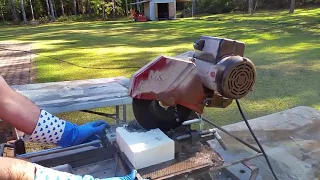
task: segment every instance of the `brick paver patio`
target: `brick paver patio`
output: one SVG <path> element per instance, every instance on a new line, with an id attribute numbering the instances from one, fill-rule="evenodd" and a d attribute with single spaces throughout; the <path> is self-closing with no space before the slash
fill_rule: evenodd
<path id="1" fill-rule="evenodd" d="M 31 69 L 32 65 L 31 60 L 32 55 L 30 53 L 18 51 L 13 51 L 1 49 L 2 48 L 10 49 L 15 50 L 31 51 L 31 44 L 21 43 L 0 43 L 0 73 L 10 86 L 11 85 L 27 84 L 32 82 L 32 73 Z"/>
<path id="2" fill-rule="evenodd" d="M 33 73 L 32 72 L 32 64 L 31 62 L 32 56 L 30 53 L 18 51 L 13 51 L 1 49 L 3 48 L 7 49 L 27 51 L 31 51 L 31 44 L 21 43 L 0 43 L 0 74 L 6 81 L 10 85 L 14 85 L 27 84 L 32 82 Z M 15 139 L 15 133 L 13 128 L 9 124 L 5 122 L 0 120 L 0 140 L 2 144 L 2 141 L 10 141 Z M 12 156 L 13 152 L 11 149 L 5 149 L 5 156 Z M 16 133 L 20 133 L 19 131 Z"/>

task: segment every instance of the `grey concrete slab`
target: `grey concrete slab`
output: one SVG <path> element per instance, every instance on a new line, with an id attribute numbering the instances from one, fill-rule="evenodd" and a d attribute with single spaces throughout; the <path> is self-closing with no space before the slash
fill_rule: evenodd
<path id="1" fill-rule="evenodd" d="M 279 179 L 297 179 L 301 180 L 318 179 L 320 178 L 320 112 L 314 109 L 308 107 L 300 106 L 291 109 L 255 119 L 249 120 L 251 126 L 264 148 L 277 174 Z M 224 151 L 215 140 L 209 142 L 225 159 L 227 163 L 256 153 L 222 132 L 220 134 L 226 143 L 229 149 L 228 151 Z M 255 143 L 244 122 L 241 122 L 225 126 L 224 127 L 226 130 L 258 147 Z M 268 167 L 264 157 L 260 157 L 248 162 L 259 167 L 260 170 L 258 179 L 273 179 L 271 172 Z"/>

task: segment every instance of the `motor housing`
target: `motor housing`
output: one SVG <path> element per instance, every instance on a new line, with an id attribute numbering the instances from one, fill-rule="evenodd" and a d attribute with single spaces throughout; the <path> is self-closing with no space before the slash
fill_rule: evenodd
<path id="1" fill-rule="evenodd" d="M 218 92 L 222 96 L 229 99 L 238 99 L 242 98 L 249 93 L 252 89 L 255 82 L 256 74 L 255 67 L 251 60 L 240 56 L 227 56 L 222 59 L 215 64 L 207 61 L 203 61 L 199 59 L 195 59 L 196 68 L 203 84 L 207 88 L 214 91 Z"/>

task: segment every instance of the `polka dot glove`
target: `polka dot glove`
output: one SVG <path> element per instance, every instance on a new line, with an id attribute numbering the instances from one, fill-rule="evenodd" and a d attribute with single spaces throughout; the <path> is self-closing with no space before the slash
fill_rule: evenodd
<path id="1" fill-rule="evenodd" d="M 136 176 L 137 171 L 135 170 L 132 171 L 129 175 L 121 177 L 115 177 L 100 179 L 95 178 L 89 175 L 82 176 L 70 174 L 71 173 L 62 172 L 48 168 L 35 164 L 34 164 L 36 167 L 35 180 L 134 180 Z"/>
<path id="2" fill-rule="evenodd" d="M 76 125 L 64 120 L 58 118 L 48 112 L 44 110 L 41 110 L 40 116 L 36 126 L 33 132 L 30 136 L 25 136 L 24 139 L 33 142 L 49 143 L 56 144 L 62 147 L 66 147 L 80 144 L 86 142 L 94 140 L 98 138 L 96 135 L 102 133 L 105 128 L 110 126 L 103 120 L 86 123 L 80 126 Z"/>

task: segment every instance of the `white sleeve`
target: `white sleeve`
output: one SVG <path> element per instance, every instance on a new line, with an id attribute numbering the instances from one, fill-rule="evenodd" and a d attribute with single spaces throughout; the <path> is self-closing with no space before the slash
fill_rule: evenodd
<path id="1" fill-rule="evenodd" d="M 40 115 L 35 128 L 32 134 L 23 136 L 23 140 L 26 141 L 35 142 L 46 143 L 57 144 L 61 138 L 66 124 L 66 121 L 62 120 L 55 116 L 44 110 L 41 110 Z"/>
<path id="2" fill-rule="evenodd" d="M 78 175 L 74 175 L 69 173 L 59 171 L 41 166 L 37 164 L 34 164 L 36 168 L 35 179 L 36 180 L 97 180 L 91 176 L 87 175 L 86 175 L 83 177 Z"/>

